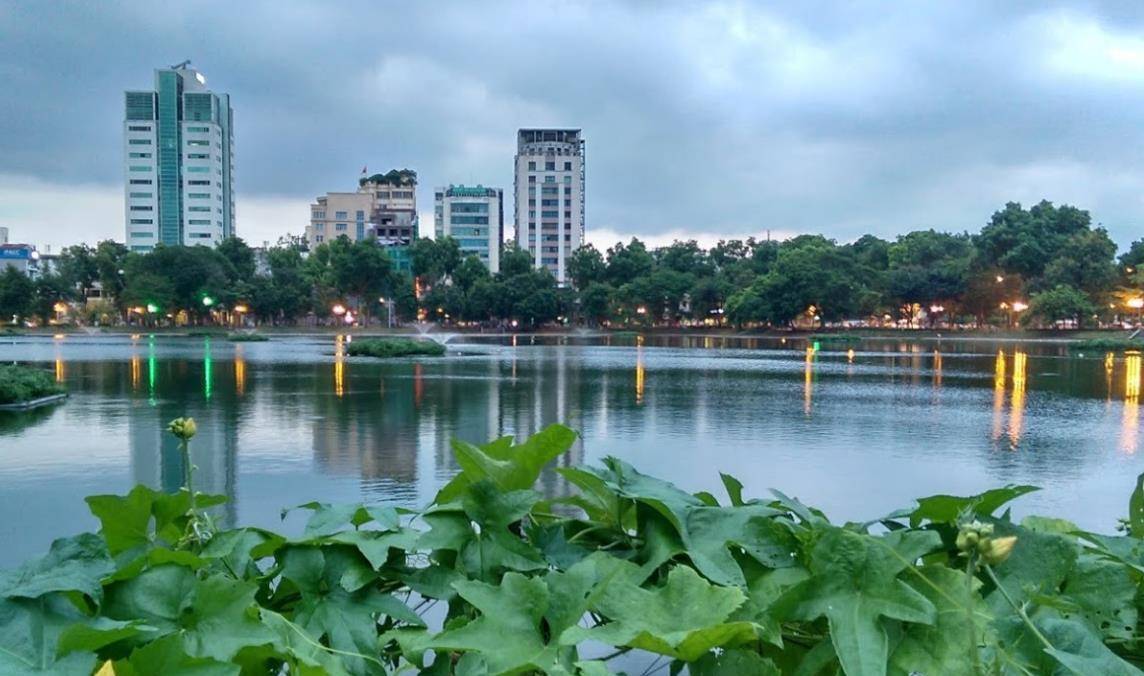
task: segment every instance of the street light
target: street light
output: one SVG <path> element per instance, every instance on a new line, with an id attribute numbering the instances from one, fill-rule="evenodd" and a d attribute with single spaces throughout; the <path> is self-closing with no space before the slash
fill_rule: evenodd
<path id="1" fill-rule="evenodd" d="M 210 308 L 215 302 L 213 298 L 209 296 L 204 296 L 202 299 L 203 306 Z"/>
<path id="2" fill-rule="evenodd" d="M 332 312 L 336 315 L 341 316 L 345 314 L 347 310 L 343 304 L 337 303 L 332 308 Z"/>
<path id="3" fill-rule="evenodd" d="M 244 304 L 239 304 L 234 307 L 234 311 L 241 314 L 248 312 L 248 306 Z"/>
<path id="4" fill-rule="evenodd" d="M 1024 311 L 1029 307 L 1026 303 L 1019 301 L 1015 301 L 1012 305 L 1013 310 L 1018 313 Z"/>

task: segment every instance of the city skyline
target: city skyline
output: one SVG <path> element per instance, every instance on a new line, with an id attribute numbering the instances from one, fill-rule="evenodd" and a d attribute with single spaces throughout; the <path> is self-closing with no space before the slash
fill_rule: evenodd
<path id="1" fill-rule="evenodd" d="M 1140 19 L 1108 2 L 1076 6 L 1054 3 L 999 8 L 969 3 L 937 3 L 889 15 L 862 2 L 830 14 L 792 3 L 774 6 L 739 3 L 658 7 L 622 2 L 524 7 L 506 4 L 466 17 L 465 25 L 441 25 L 439 10 L 406 7 L 370 22 L 372 8 L 297 4 L 287 9 L 256 5 L 240 20 L 228 19 L 222 3 L 187 3 L 170 22 L 153 21 L 144 3 L 122 2 L 88 6 L 37 4 L 0 9 L 0 36 L 10 47 L 0 64 L 21 96 L 8 100 L 0 131 L 0 220 L 15 241 L 59 245 L 123 236 L 121 142 L 122 92 L 145 86 L 152 67 L 189 58 L 236 101 L 238 162 L 237 232 L 253 244 L 304 230 L 307 207 L 316 195 L 352 180 L 360 166 L 416 168 L 420 175 L 420 219 L 429 223 L 433 185 L 510 185 L 515 129 L 566 125 L 584 129 L 593 146 L 588 181 L 587 241 L 602 247 L 635 235 L 655 244 L 678 237 L 700 240 L 816 232 L 847 242 L 866 232 L 889 238 L 914 228 L 976 231 L 1005 201 L 1070 203 L 1090 211 L 1122 248 L 1137 237 L 1144 208 L 1136 156 L 1144 47 Z M 296 54 L 298 40 L 337 37 L 338 53 Z M 548 36 L 526 59 L 519 58 L 537 31 Z M 17 56 L 31 51 L 44 56 L 31 62 Z M 131 40 L 105 39 L 123 31 Z"/>

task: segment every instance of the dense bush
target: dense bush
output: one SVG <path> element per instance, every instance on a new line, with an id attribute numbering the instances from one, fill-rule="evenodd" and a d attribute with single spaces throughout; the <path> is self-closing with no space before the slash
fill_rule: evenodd
<path id="1" fill-rule="evenodd" d="M 346 348 L 347 353 L 352 356 L 366 356 L 382 358 L 387 358 L 411 356 L 441 356 L 445 354 L 445 347 L 441 344 L 428 340 L 400 338 L 379 338 L 375 339 L 359 339 L 348 344 Z"/>
<path id="2" fill-rule="evenodd" d="M 227 340 L 231 342 L 265 342 L 269 340 L 269 337 L 263 334 L 248 332 L 234 332 L 227 335 Z"/>
<path id="3" fill-rule="evenodd" d="M 0 366 L 0 404 L 10 404 L 24 402 L 38 398 L 60 393 L 64 391 L 53 379 L 49 373 L 41 369 L 15 365 Z"/>
<path id="4" fill-rule="evenodd" d="M 600 468 L 556 468 L 573 494 L 549 499 L 532 490 L 543 468 L 570 448 L 575 433 L 554 425 L 516 446 L 508 437 L 481 447 L 453 442 L 460 473 L 421 512 L 376 505 L 302 504 L 310 514 L 302 535 L 291 537 L 252 527 L 216 531 L 203 510 L 224 500 L 217 496 L 158 493 L 140 485 L 127 496 L 104 495 L 87 498 L 102 530 L 56 541 L 46 556 L 0 576 L 0 673 L 274 674 L 606 674 L 618 654 L 654 671 L 656 660 L 694 674 L 1138 674 L 1144 651 L 1139 630 L 1144 560 L 1144 488 L 1138 483 L 1121 536 L 1087 533 L 1065 520 L 1033 517 L 1014 523 L 1003 505 L 1035 488 L 1014 485 L 969 497 L 931 496 L 874 522 L 838 524 L 792 497 L 746 499 L 740 482 L 725 475 L 726 502 L 706 493 L 690 494 L 609 457 Z M 195 428 L 181 419 L 170 428 L 185 441 Z"/>

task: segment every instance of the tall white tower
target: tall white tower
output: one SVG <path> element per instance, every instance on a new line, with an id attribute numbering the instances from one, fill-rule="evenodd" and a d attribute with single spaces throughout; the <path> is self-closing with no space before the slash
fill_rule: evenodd
<path id="1" fill-rule="evenodd" d="M 585 233 L 585 146 L 580 129 L 520 129 L 518 133 L 518 149 L 515 158 L 515 200 L 514 215 L 517 245 L 532 254 L 535 266 L 548 268 L 562 285 L 567 282 L 567 262 L 573 252 L 583 245 Z"/>

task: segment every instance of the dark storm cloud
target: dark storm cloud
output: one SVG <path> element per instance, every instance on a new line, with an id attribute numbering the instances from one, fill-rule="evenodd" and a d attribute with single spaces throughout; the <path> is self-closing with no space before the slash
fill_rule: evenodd
<path id="1" fill-rule="evenodd" d="M 514 133 L 519 126 L 565 125 L 582 127 L 588 140 L 588 227 L 628 235 L 821 231 L 845 241 L 870 230 L 886 237 L 916 227 L 976 230 L 1006 199 L 1068 201 L 1091 210 L 1122 245 L 1141 235 L 1141 116 L 1144 100 L 1144 26 L 1138 4 L 949 2 L 885 3 L 661 3 L 641 2 L 461 3 L 190 2 L 160 10 L 155 3 L 40 3 L 0 6 L 0 73 L 6 84 L 0 111 L 0 175 L 31 178 L 57 186 L 93 182 L 116 188 L 121 180 L 121 91 L 150 86 L 154 67 L 191 58 L 217 89 L 231 93 L 236 119 L 240 230 L 244 200 L 281 198 L 303 202 L 324 191 L 350 189 L 360 168 L 415 167 L 426 189 L 452 181 L 510 186 Z M 303 205 L 295 222 L 261 227 L 299 230 L 306 216 Z"/>

